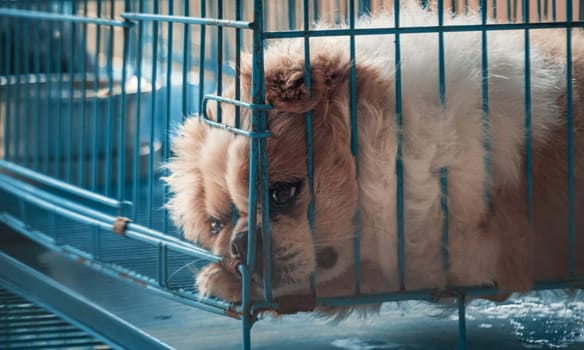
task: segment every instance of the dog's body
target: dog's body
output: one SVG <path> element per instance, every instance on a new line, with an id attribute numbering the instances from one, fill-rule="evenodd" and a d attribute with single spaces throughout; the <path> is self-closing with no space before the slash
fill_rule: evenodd
<path id="1" fill-rule="evenodd" d="M 530 110 L 533 188 L 533 222 L 530 226 L 526 172 L 525 44 L 523 32 L 496 31 L 488 33 L 488 125 L 483 108 L 481 32 L 444 33 L 445 104 L 441 103 L 439 88 L 438 34 L 410 34 L 400 36 L 401 109 L 403 121 L 405 284 L 406 289 L 441 288 L 450 285 L 495 285 L 505 291 L 527 291 L 535 280 L 569 278 L 569 230 L 566 111 L 566 47 L 564 30 L 531 32 Z M 396 167 L 398 129 L 396 119 L 396 73 L 394 36 L 357 37 L 355 62 L 358 130 L 358 172 L 350 146 L 351 59 L 347 38 L 314 38 L 310 40 L 311 70 L 311 92 L 306 91 L 303 40 L 285 40 L 270 45 L 265 52 L 266 101 L 274 107 L 268 114 L 268 127 L 272 134 L 267 143 L 271 195 L 278 200 L 288 195 L 290 203 L 270 202 L 274 296 L 308 292 L 311 273 L 316 272 L 318 295 L 354 295 L 354 214 L 358 209 L 360 222 L 361 292 L 368 293 L 398 290 Z M 174 145 L 176 156 L 168 165 L 173 174 L 167 179 L 175 195 L 169 205 L 176 223 L 188 238 L 221 255 L 233 254 L 232 243 L 247 227 L 249 160 L 249 139 L 205 126 L 199 119 L 186 120 Z M 575 209 L 581 208 L 584 141 L 582 134 L 584 90 L 584 38 L 573 32 L 573 94 Z M 202 294 L 217 296 L 235 302 L 241 300 L 241 283 L 237 276 L 215 263 L 198 274 L 197 283 Z M 314 192 L 315 226 L 312 240 L 307 215 L 310 196 L 307 177 L 306 124 L 305 112 L 312 111 L 314 162 Z M 441 171 L 447 168 L 448 220 L 448 267 L 445 271 L 442 243 Z M 411 4 L 402 9 L 401 26 L 436 24 L 436 17 Z M 251 80 L 250 66 L 242 66 L 242 98 L 249 101 Z M 386 26 L 391 17 L 383 15 L 363 22 L 361 26 Z M 450 24 L 478 23 L 476 18 L 463 16 L 449 20 Z M 233 106 L 222 106 L 224 122 L 233 122 Z M 232 203 L 237 207 L 241 218 L 234 225 L 230 222 Z M 584 218 L 576 215 L 576 234 L 584 228 Z M 242 127 L 249 127 L 249 112 L 242 111 Z M 584 252 L 584 238 L 576 239 L 576 252 Z M 256 273 L 253 285 L 257 294 L 262 289 Z M 577 271 L 582 275 L 584 262 L 577 256 Z"/>

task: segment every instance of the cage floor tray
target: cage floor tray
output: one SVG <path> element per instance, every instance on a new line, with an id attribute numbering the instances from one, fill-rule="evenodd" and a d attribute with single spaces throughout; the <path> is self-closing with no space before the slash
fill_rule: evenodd
<path id="1" fill-rule="evenodd" d="M 0 347 L 8 349 L 81 349 L 106 350 L 112 348 L 90 334 L 71 324 L 54 314 L 18 296 L 0 288 Z"/>

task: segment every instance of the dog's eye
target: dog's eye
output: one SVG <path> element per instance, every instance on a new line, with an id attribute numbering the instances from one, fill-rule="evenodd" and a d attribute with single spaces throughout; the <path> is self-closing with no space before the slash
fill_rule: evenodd
<path id="1" fill-rule="evenodd" d="M 213 217 L 209 217 L 209 222 L 211 230 L 212 235 L 217 235 L 221 232 L 225 225 L 223 221 L 220 220 Z"/>
<path id="2" fill-rule="evenodd" d="M 300 187 L 302 183 L 301 181 L 290 183 L 277 183 L 273 184 L 270 188 L 270 196 L 271 204 L 277 207 L 283 207 L 287 206 L 293 202 L 300 190 Z"/>

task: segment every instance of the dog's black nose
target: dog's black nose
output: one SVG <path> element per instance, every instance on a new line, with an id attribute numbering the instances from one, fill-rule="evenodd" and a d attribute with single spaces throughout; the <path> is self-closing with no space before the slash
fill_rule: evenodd
<path id="1" fill-rule="evenodd" d="M 232 257 L 239 260 L 244 263 L 247 261 L 248 235 L 248 230 L 236 234 L 231 243 L 231 253 Z M 263 247 L 261 230 L 259 228 L 257 232 L 256 243 L 256 257 L 255 272 L 262 271 L 263 265 Z"/>
<path id="2" fill-rule="evenodd" d="M 234 258 L 242 260 L 246 259 L 247 246 L 248 238 L 248 231 L 244 231 L 237 233 L 231 243 L 231 253 Z"/>

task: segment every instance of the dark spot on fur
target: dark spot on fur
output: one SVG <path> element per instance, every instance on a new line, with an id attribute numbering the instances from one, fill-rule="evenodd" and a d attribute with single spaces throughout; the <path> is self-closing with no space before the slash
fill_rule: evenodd
<path id="1" fill-rule="evenodd" d="M 338 253 L 331 247 L 323 247 L 325 248 L 318 249 L 316 255 L 316 261 L 318 266 L 322 268 L 329 269 L 335 266 L 338 258 Z"/>

